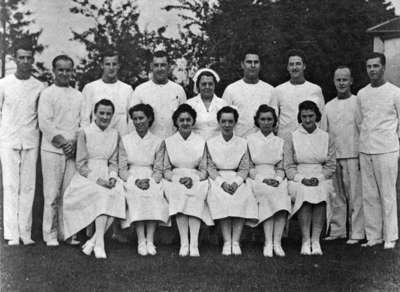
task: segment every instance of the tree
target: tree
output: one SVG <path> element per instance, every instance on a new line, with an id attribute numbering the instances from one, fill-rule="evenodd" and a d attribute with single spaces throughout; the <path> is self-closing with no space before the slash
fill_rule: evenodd
<path id="1" fill-rule="evenodd" d="M 2 66 L 1 71 L 1 77 L 4 77 L 5 73 L 5 67 L 6 55 L 12 55 L 15 42 L 19 39 L 27 38 L 31 39 L 35 52 L 39 52 L 43 51 L 44 47 L 38 43 L 38 39 L 42 31 L 41 30 L 33 32 L 28 27 L 35 22 L 31 19 L 32 13 L 31 11 L 22 9 L 22 7 L 25 3 L 25 0 L 1 0 L 0 14 L 1 16 L 1 28 L 0 32 L 1 44 L 1 62 Z M 35 69 L 36 75 L 46 76 L 47 69 L 43 65 L 43 63 L 37 63 Z"/>

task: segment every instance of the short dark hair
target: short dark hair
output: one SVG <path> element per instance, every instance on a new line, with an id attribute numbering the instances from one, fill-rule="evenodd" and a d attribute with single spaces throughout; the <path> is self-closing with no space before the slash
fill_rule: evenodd
<path id="1" fill-rule="evenodd" d="M 114 49 L 107 49 L 109 50 L 105 50 L 101 55 L 101 61 L 103 62 L 106 57 L 114 57 L 114 56 L 118 57 L 118 62 L 120 56 L 118 51 Z"/>
<path id="2" fill-rule="evenodd" d="M 273 116 L 274 122 L 273 127 L 276 127 L 278 120 L 278 118 L 274 108 L 271 107 L 266 104 L 263 104 L 259 106 L 254 117 L 254 122 L 255 126 L 259 128 L 259 125 L 258 120 L 262 112 L 263 113 L 271 112 Z"/>
<path id="3" fill-rule="evenodd" d="M 298 113 L 297 117 L 298 123 L 301 123 L 301 111 L 306 110 L 311 110 L 315 112 L 316 116 L 316 122 L 320 122 L 322 116 L 320 111 L 317 105 L 313 101 L 307 100 L 300 103 L 298 109 Z"/>
<path id="4" fill-rule="evenodd" d="M 178 128 L 177 123 L 178 117 L 183 113 L 188 113 L 193 119 L 193 126 L 196 122 L 197 114 L 196 112 L 190 105 L 186 104 L 181 104 L 174 112 L 172 116 L 173 123 L 176 128 Z"/>
<path id="5" fill-rule="evenodd" d="M 154 121 L 154 111 L 150 104 L 139 103 L 129 109 L 129 115 L 133 120 L 133 113 L 136 112 L 140 111 L 143 112 L 148 119 L 149 121 L 149 127 L 151 127 Z"/>
<path id="6" fill-rule="evenodd" d="M 217 80 L 214 74 L 209 71 L 204 71 L 200 73 L 196 81 L 196 86 L 199 91 L 199 86 L 201 78 L 201 77 L 206 76 L 211 77 L 213 78 L 214 84 L 215 85 L 217 84 Z"/>
<path id="7" fill-rule="evenodd" d="M 244 51 L 243 51 L 241 60 L 244 61 L 247 55 L 252 54 L 252 55 L 256 55 L 261 59 L 260 53 L 258 49 L 256 48 L 248 48 Z"/>
<path id="8" fill-rule="evenodd" d="M 96 103 L 94 107 L 94 113 L 96 113 L 98 109 L 99 106 L 102 105 L 107 106 L 111 106 L 113 114 L 115 111 L 115 107 L 113 103 L 112 104 L 111 100 L 107 99 L 102 99 Z"/>
<path id="9" fill-rule="evenodd" d="M 351 70 L 350 66 L 343 64 L 336 66 L 334 70 L 334 74 L 337 70 L 342 69 L 349 69 L 350 73 L 351 74 L 352 74 L 352 70 Z"/>
<path id="10" fill-rule="evenodd" d="M 67 55 L 59 55 L 55 57 L 52 62 L 52 67 L 55 68 L 56 68 L 57 62 L 61 60 L 66 61 L 70 61 L 72 65 L 73 68 L 74 66 L 74 62 L 71 57 L 70 57 Z"/>
<path id="11" fill-rule="evenodd" d="M 32 52 L 32 56 L 34 53 L 34 46 L 31 38 L 27 37 L 22 38 L 18 39 L 14 42 L 14 47 L 13 52 L 15 57 L 16 55 L 18 50 L 22 49 L 23 50 Z"/>
<path id="12" fill-rule="evenodd" d="M 303 63 L 306 64 L 306 60 L 304 51 L 303 51 L 299 49 L 292 49 L 287 52 L 287 59 L 288 61 L 290 57 L 297 56 L 301 58 Z"/>
<path id="13" fill-rule="evenodd" d="M 365 62 L 366 62 L 370 59 L 379 58 L 382 65 L 385 66 L 386 64 L 386 58 L 384 54 L 383 53 L 375 52 L 372 52 L 368 53 L 365 57 Z"/>
<path id="14" fill-rule="evenodd" d="M 219 122 L 221 118 L 222 114 L 227 113 L 232 113 L 234 117 L 235 123 L 237 123 L 239 116 L 239 115 L 238 111 L 234 108 L 230 106 L 223 106 L 217 113 L 217 121 Z"/>
<path id="15" fill-rule="evenodd" d="M 164 57 L 166 58 L 168 63 L 169 63 L 170 59 L 169 61 L 169 57 L 166 51 L 160 50 L 156 51 L 153 54 L 153 55 L 152 59 L 157 58 L 164 58 Z"/>

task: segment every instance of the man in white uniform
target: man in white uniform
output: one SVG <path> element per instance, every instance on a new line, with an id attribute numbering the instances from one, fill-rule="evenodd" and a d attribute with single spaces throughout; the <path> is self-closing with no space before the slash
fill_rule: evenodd
<path id="1" fill-rule="evenodd" d="M 85 85 L 82 92 L 84 99 L 84 111 L 85 113 L 82 122 L 83 126 L 88 126 L 93 119 L 95 104 L 102 99 L 108 99 L 115 105 L 115 111 L 109 127 L 119 130 L 118 131 L 121 137 L 129 132 L 129 117 L 128 113 L 130 105 L 132 104 L 133 90 L 130 85 L 118 80 L 118 74 L 120 66 L 120 62 L 118 52 L 110 50 L 104 53 L 101 65 L 103 72 L 101 78 Z M 118 224 L 119 220 L 115 220 L 115 224 L 113 224 L 113 233 L 112 238 L 122 243 L 128 242 L 121 232 Z"/>
<path id="2" fill-rule="evenodd" d="M 1 157 L 3 181 L 3 210 L 4 238 L 8 241 L 8 245 L 19 245 L 20 238 L 24 244 L 33 244 L 31 237 L 32 215 L 32 209 L 34 197 L 36 180 L 36 167 L 39 143 L 39 132 L 37 122 L 37 103 L 40 93 L 44 88 L 43 84 L 31 76 L 32 66 L 34 61 L 32 44 L 28 42 L 21 41 L 15 48 L 15 60 L 17 67 L 15 75 L 10 75 L 0 80 L 0 133 Z"/>
<path id="3" fill-rule="evenodd" d="M 361 178 L 359 167 L 358 151 L 359 135 L 359 127 L 360 118 L 357 97 L 351 93 L 352 78 L 350 68 L 346 66 L 339 66 L 334 73 L 334 82 L 337 92 L 337 97 L 332 100 L 326 105 L 327 125 L 327 129 L 336 146 L 336 159 L 337 163 L 336 178 L 336 195 L 332 202 L 332 217 L 330 221 L 330 236 L 326 237 L 325 240 L 332 240 L 347 237 L 346 226 L 349 221 L 348 239 L 347 244 L 354 244 L 365 238 L 364 229 L 364 219 L 362 205 Z"/>
<path id="4" fill-rule="evenodd" d="M 396 183 L 398 172 L 399 142 L 400 88 L 384 80 L 386 58 L 382 53 L 372 53 L 366 57 L 366 68 L 370 83 L 358 92 L 358 100 L 360 104 L 361 116 L 360 141 L 359 146 L 362 183 L 363 203 L 365 218 L 365 231 L 368 242 L 362 246 L 373 246 L 384 242 L 384 249 L 394 249 L 398 236 L 397 200 Z"/>
<path id="5" fill-rule="evenodd" d="M 245 137 L 257 131 L 257 129 L 254 124 L 254 116 L 258 108 L 262 104 L 266 104 L 277 110 L 277 105 L 273 93 L 273 86 L 259 79 L 259 75 L 261 64 L 258 51 L 250 50 L 243 55 L 241 66 L 243 73 L 243 78 L 231 84 L 226 88 L 222 97 L 228 104 L 236 107 L 239 113 L 239 120 L 236 126 L 235 134 L 242 137 Z"/>
<path id="6" fill-rule="evenodd" d="M 305 79 L 304 72 L 306 68 L 304 53 L 299 50 L 291 50 L 288 54 L 288 62 L 287 69 L 290 75 L 290 80 L 276 87 L 275 92 L 279 114 L 279 126 L 278 135 L 281 137 L 285 137 L 296 129 L 298 125 L 297 117 L 298 113 L 298 105 L 305 100 L 310 100 L 316 103 L 322 115 L 320 125 L 324 130 L 325 118 L 326 120 L 325 111 L 325 103 L 321 88 L 317 85 L 310 82 Z"/>
<path id="7" fill-rule="evenodd" d="M 156 51 L 153 55 L 151 66 L 152 74 L 152 79 L 137 86 L 134 92 L 133 104 L 143 103 L 151 105 L 153 107 L 155 115 L 155 119 L 151 128 L 151 132 L 162 139 L 164 139 L 172 135 L 176 130 L 173 125 L 172 115 L 179 105 L 186 101 L 186 95 L 184 89 L 178 84 L 173 82 L 168 79 L 169 67 L 168 56 L 166 52 L 162 51 Z"/>
<path id="8" fill-rule="evenodd" d="M 83 115 L 83 96 L 79 91 L 69 86 L 72 77 L 74 64 L 72 59 L 65 55 L 59 55 L 52 62 L 55 79 L 54 84 L 44 90 L 41 95 L 39 102 L 38 116 L 39 120 L 39 128 L 43 134 L 41 146 L 41 155 L 43 179 L 44 206 L 43 221 L 43 236 L 44 240 L 48 246 L 58 246 L 58 237 L 62 238 L 62 215 L 61 217 L 62 196 L 72 177 L 75 172 L 75 163 L 74 158 L 75 154 L 77 134 L 80 126 Z M 76 243 L 74 240 L 70 243 Z"/>

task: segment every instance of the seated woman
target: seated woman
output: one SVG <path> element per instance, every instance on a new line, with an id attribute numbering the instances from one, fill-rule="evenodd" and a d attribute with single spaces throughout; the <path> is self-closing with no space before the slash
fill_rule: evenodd
<path id="1" fill-rule="evenodd" d="M 301 255 L 322 255 L 320 243 L 320 235 L 327 217 L 329 218 L 330 211 L 329 204 L 330 196 L 334 195 L 332 181 L 331 179 L 336 169 L 335 154 L 334 146 L 329 137 L 328 133 L 318 128 L 316 124 L 321 118 L 321 114 L 316 104 L 311 101 L 305 101 L 299 104 L 298 121 L 301 125 L 291 135 L 285 142 L 284 149 L 284 166 L 289 182 L 289 193 L 294 201 L 294 205 L 292 209 L 292 215 L 297 214 L 302 234 L 302 240 Z"/>
<path id="2" fill-rule="evenodd" d="M 122 228 L 128 228 L 133 223 L 135 224 L 138 241 L 138 253 L 143 256 L 156 254 L 156 249 L 154 243 L 154 234 L 158 222 L 163 223 L 167 223 L 168 219 L 168 204 L 164 197 L 164 191 L 161 183 L 163 167 L 163 152 L 161 148 L 162 140 L 156 136 L 152 134 L 149 130 L 154 120 L 154 112 L 152 107 L 147 104 L 137 104 L 129 110 L 129 114 L 132 120 L 136 130 L 122 137 L 119 149 L 119 174 L 121 178 L 125 183 L 127 206 L 127 219 L 122 222 Z"/>
<path id="3" fill-rule="evenodd" d="M 258 220 L 257 203 L 249 185 L 245 183 L 249 170 L 249 157 L 246 140 L 233 134 L 233 130 L 238 120 L 238 112 L 230 106 L 226 106 L 217 112 L 217 119 L 221 130 L 221 134 L 208 140 L 207 143 L 207 157 L 208 171 L 211 181 L 211 186 L 207 201 L 210 207 L 211 215 L 214 220 L 220 220 L 221 227 L 224 243 L 222 251 L 222 255 L 240 255 L 241 253 L 239 242 L 245 220 L 248 219 L 250 223 L 256 224 Z"/>
<path id="4" fill-rule="evenodd" d="M 208 188 L 205 148 L 205 140 L 191 131 L 196 121 L 196 112 L 192 107 L 186 104 L 181 104 L 172 115 L 173 122 L 178 132 L 166 139 L 164 145 L 164 176 L 165 180 L 164 185 L 166 196 L 169 202 L 169 216 L 176 215 L 176 222 L 179 230 L 181 246 L 180 245 L 179 256 L 199 256 L 198 243 L 198 238 L 201 220 L 208 225 L 213 225 L 205 200 L 207 196 Z M 189 237 L 188 230 L 190 233 L 190 245 L 189 242 Z"/>
<path id="5" fill-rule="evenodd" d="M 211 69 L 205 68 L 197 71 L 194 77 L 195 87 L 195 91 L 199 91 L 198 95 L 188 100 L 186 103 L 193 107 L 197 114 L 197 121 L 193 128 L 194 133 L 198 134 L 206 140 L 219 134 L 219 128 L 216 116 L 217 112 L 223 107 L 227 105 L 226 101 L 220 98 L 215 95 L 215 87 L 220 78 L 216 72 Z"/>
<path id="6" fill-rule="evenodd" d="M 94 122 L 89 126 L 79 133 L 77 140 L 76 163 L 78 173 L 73 178 L 70 184 L 65 191 L 63 199 L 63 213 L 64 235 L 66 239 L 94 222 L 95 224 L 95 233 L 83 246 L 83 252 L 89 256 L 94 250 L 95 258 L 106 258 L 104 246 L 104 234 L 112 222 L 114 217 L 124 219 L 125 217 L 125 200 L 122 184 L 117 180 L 118 168 L 118 147 L 119 139 L 118 132 L 114 129 L 108 127 L 114 112 L 114 104 L 109 100 L 103 99 L 95 104 L 94 113 Z"/>
<path id="7" fill-rule="evenodd" d="M 265 257 L 272 257 L 274 252 L 276 256 L 286 256 L 281 246 L 281 240 L 287 217 L 291 209 L 291 203 L 287 188 L 287 182 L 284 178 L 283 159 L 283 150 L 284 140 L 276 136 L 273 132 L 277 123 L 277 116 L 273 108 L 264 104 L 259 107 L 254 118 L 255 126 L 259 128 L 258 132 L 249 135 L 247 139 L 250 157 L 250 170 L 249 175 L 251 179 L 248 180 L 252 187 L 254 193 L 258 202 L 258 220 L 263 226 L 265 237 L 265 243 L 263 253 Z"/>

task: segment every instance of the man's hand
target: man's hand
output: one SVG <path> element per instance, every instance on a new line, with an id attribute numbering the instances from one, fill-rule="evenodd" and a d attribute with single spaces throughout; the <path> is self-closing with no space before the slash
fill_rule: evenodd
<path id="1" fill-rule="evenodd" d="M 110 189 L 115 187 L 117 181 L 116 178 L 109 178 L 108 183 Z"/>
<path id="2" fill-rule="evenodd" d="M 185 185 L 185 187 L 189 189 L 193 186 L 193 182 L 192 178 L 188 177 L 183 177 L 179 179 L 179 182 L 184 185 Z"/>

